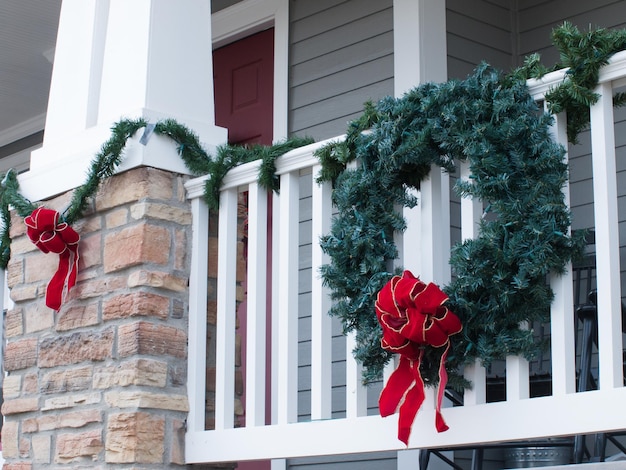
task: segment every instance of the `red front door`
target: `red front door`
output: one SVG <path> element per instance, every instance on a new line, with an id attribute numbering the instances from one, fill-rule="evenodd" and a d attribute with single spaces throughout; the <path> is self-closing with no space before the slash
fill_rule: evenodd
<path id="1" fill-rule="evenodd" d="M 268 29 L 215 50 L 213 54 L 216 120 L 217 125 L 228 129 L 228 143 L 233 144 L 260 144 L 271 145 L 273 134 L 273 66 L 274 29 Z"/>

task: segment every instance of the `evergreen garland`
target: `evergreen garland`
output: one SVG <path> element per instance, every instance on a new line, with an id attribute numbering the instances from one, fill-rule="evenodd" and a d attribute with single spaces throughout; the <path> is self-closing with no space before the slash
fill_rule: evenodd
<path id="1" fill-rule="evenodd" d="M 92 162 L 88 173 L 86 182 L 74 190 L 72 198 L 69 206 L 62 214 L 64 221 L 71 225 L 82 216 L 87 207 L 88 201 L 96 192 L 101 181 L 113 175 L 117 166 L 121 163 L 123 150 L 128 139 L 132 137 L 140 128 L 144 127 L 148 124 L 144 119 L 130 120 L 126 119 L 118 122 L 112 128 L 112 135 L 109 140 L 104 143 L 96 157 Z M 29 214 L 18 213 L 23 217 Z"/>
<path id="2" fill-rule="evenodd" d="M 424 83 L 398 99 L 387 97 L 375 104 L 367 103 L 363 115 L 349 125 L 345 142 L 333 142 L 316 153 L 324 167 L 318 178 L 334 182 L 333 200 L 338 210 L 329 234 L 321 239 L 322 247 L 332 261 L 320 269 L 335 302 L 330 313 L 340 318 L 346 331 L 356 331 L 355 357 L 364 365 L 364 382 L 379 379 L 391 355 L 380 347 L 381 330 L 373 311 L 377 294 L 394 274 L 399 274 L 402 268 L 392 269 L 398 254 L 393 238 L 394 232 L 405 230 L 405 222 L 397 207 L 412 207 L 418 202 L 406 192 L 408 187 L 420 188 L 420 182 L 428 176 L 432 163 L 453 172 L 455 161 L 469 161 L 471 180 L 458 182 L 455 189 L 460 196 L 481 199 L 487 207 L 476 238 L 453 246 L 450 262 L 455 280 L 445 288 L 450 309 L 460 317 L 465 329 L 452 340 L 453 348 L 447 359 L 451 386 L 461 388 L 467 384 L 459 374 L 460 367 L 478 358 L 485 364 L 512 354 L 533 358 L 541 346 L 533 337 L 533 331 L 520 325 L 547 320 L 553 295 L 546 278 L 550 272 L 563 273 L 569 261 L 583 253 L 584 235 L 569 237 L 570 215 L 561 190 L 569 175 L 563 159 L 565 149 L 551 140 L 549 133 L 552 116 L 542 113 L 527 91 L 526 78 L 542 76 L 546 71 L 536 55 L 528 58 L 524 66 L 507 76 L 482 63 L 468 78 L 440 84 Z M 600 69 L 612 54 L 626 47 L 626 32 L 600 29 L 584 34 L 567 22 L 552 34 L 563 64 L 570 68 L 563 83 L 547 95 L 551 112 L 568 111 L 568 139 L 573 142 L 589 122 L 588 105 L 598 100 L 594 92 Z M 440 351 L 426 346 L 426 356 L 421 373 L 428 384 L 436 384 Z M 357 161 L 356 168 L 346 166 L 349 161 Z M 623 104 L 623 96 L 618 96 L 615 104 Z"/>
<path id="3" fill-rule="evenodd" d="M 261 160 L 259 175 L 259 184 L 267 190 L 279 191 L 279 179 L 276 174 L 275 160 L 282 155 L 295 148 L 312 143 L 313 139 L 295 137 L 272 146 L 265 146 L 257 144 L 250 147 L 232 146 L 222 146 L 218 148 L 215 160 L 209 161 L 206 173 L 210 175 L 205 184 L 205 200 L 210 208 L 217 210 L 219 206 L 219 194 L 223 179 L 231 169 L 242 164 L 257 160 Z"/>
<path id="4" fill-rule="evenodd" d="M 594 91 L 599 79 L 600 68 L 608 63 L 609 58 L 617 52 L 626 49 L 626 30 L 600 28 L 583 32 L 569 22 L 565 22 L 551 33 L 553 42 L 559 52 L 560 61 L 549 70 L 541 64 L 539 54 L 533 54 L 526 58 L 525 64 L 511 74 L 511 78 L 518 79 L 539 78 L 551 70 L 568 69 L 563 83 L 546 94 L 548 109 L 553 115 L 567 110 L 567 128 L 568 140 L 574 144 L 578 143 L 578 135 L 589 125 L 589 107 L 598 101 L 598 95 Z M 623 106 L 626 102 L 626 93 L 618 92 L 613 96 L 614 106 Z"/>
<path id="5" fill-rule="evenodd" d="M 171 118 L 155 123 L 153 130 L 155 134 L 167 136 L 177 143 L 177 151 L 187 167 L 193 175 L 208 175 L 204 197 L 210 208 L 215 209 L 219 208 L 219 189 L 228 170 L 239 164 L 262 158 L 261 173 L 259 179 L 260 184 L 267 189 L 278 191 L 278 180 L 275 174 L 275 160 L 281 155 L 295 148 L 311 143 L 312 139 L 295 137 L 271 146 L 256 145 L 250 148 L 226 145 L 219 147 L 214 159 L 203 149 L 196 134 Z M 91 163 L 85 183 L 74 190 L 70 204 L 61 214 L 61 221 L 71 225 L 83 216 L 89 201 L 95 194 L 103 180 L 113 175 L 123 158 L 123 152 L 127 141 L 140 129 L 151 125 L 144 119 L 140 118 L 134 120 L 124 119 L 112 125 L 112 135 L 103 145 Z M 5 269 L 10 258 L 10 208 L 14 209 L 20 217 L 27 217 L 37 206 L 20 194 L 17 176 L 14 171 L 10 170 L 5 174 L 0 187 L 0 216 L 3 222 L 3 230 L 0 239 L 0 268 Z"/>

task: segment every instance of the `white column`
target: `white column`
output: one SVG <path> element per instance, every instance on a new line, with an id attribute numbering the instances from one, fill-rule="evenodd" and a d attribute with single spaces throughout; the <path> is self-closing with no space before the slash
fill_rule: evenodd
<path id="1" fill-rule="evenodd" d="M 447 80 L 447 62 L 445 2 L 437 0 L 393 0 L 394 32 L 394 94 L 398 97 L 422 83 L 430 81 L 443 82 Z M 400 252 L 404 254 L 404 267 L 411 270 L 426 282 L 435 282 L 441 285 L 448 283 L 450 279 L 448 263 L 450 240 L 449 201 L 449 177 L 437 167 L 433 167 L 427 180 L 422 183 L 421 191 L 418 193 L 419 203 L 414 209 L 405 209 L 404 213 L 408 226 L 404 236 L 408 246 L 400 247 Z"/>
<path id="2" fill-rule="evenodd" d="M 132 0 L 64 0 L 61 10 L 43 147 L 33 152 L 31 158 L 31 170 L 20 177 L 21 190 L 32 200 L 38 200 L 67 190 L 84 183 L 86 170 L 104 142 L 111 137 L 111 125 L 124 118 L 143 118 L 153 123 L 164 118 L 173 118 L 197 134 L 207 151 L 227 141 L 227 130 L 215 127 L 212 71 L 211 0 Z M 122 169 L 145 165 L 183 173 L 189 173 L 182 160 L 176 156 L 176 147 L 168 138 L 153 135 L 145 146 L 134 139 L 128 143 Z"/>
<path id="3" fill-rule="evenodd" d="M 394 93 L 397 98 L 421 83 L 430 81 L 441 82 L 447 80 L 447 62 L 445 2 L 438 0 L 393 0 L 394 34 Z M 407 229 L 404 234 L 405 246 L 399 247 L 405 258 L 401 261 L 406 269 L 421 277 L 424 282 L 435 282 L 441 285 L 449 283 L 450 278 L 448 260 L 450 247 L 449 192 L 449 177 L 434 165 L 427 180 L 422 182 L 421 189 L 418 193 L 419 203 L 414 209 L 404 209 L 403 215 L 407 221 Z M 397 470 L 417 468 L 419 460 L 419 450 L 406 450 L 398 453 Z M 434 407 L 434 394 L 429 390 L 422 409 Z"/>
<path id="4" fill-rule="evenodd" d="M 393 0 L 394 33 L 394 90 L 395 96 L 401 96 L 407 91 L 421 83 L 429 81 L 442 82 L 447 80 L 446 12 L 445 3 L 439 0 Z"/>
<path id="5" fill-rule="evenodd" d="M 73 137 L 93 125 L 94 93 L 99 87 L 99 76 L 101 72 L 102 57 L 105 40 L 109 2 L 71 0 L 63 2 L 61 7 L 46 120 L 45 125 L 44 146 Z"/>

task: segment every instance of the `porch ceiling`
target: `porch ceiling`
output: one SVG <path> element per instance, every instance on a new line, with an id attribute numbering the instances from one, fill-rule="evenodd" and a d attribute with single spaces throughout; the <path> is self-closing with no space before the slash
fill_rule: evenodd
<path id="1" fill-rule="evenodd" d="M 61 4 L 61 0 L 0 0 L 0 147 L 20 138 L 42 129 L 42 117 L 46 111 L 55 45 Z"/>

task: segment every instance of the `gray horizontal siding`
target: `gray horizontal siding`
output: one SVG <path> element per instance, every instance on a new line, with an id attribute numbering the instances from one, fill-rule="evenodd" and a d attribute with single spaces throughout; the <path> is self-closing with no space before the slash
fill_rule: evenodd
<path id="1" fill-rule="evenodd" d="M 563 0 L 520 0 L 518 16 L 519 32 L 519 56 L 523 57 L 535 52 L 540 53 L 545 64 L 550 66 L 558 62 L 558 55 L 552 44 L 551 36 L 553 29 L 559 26 L 566 20 L 571 22 L 583 30 L 587 30 L 590 26 L 594 28 L 623 28 L 626 24 L 626 3 L 622 1 L 610 0 L 579 1 Z"/>
<path id="2" fill-rule="evenodd" d="M 446 7 L 448 66 L 448 77 L 453 78 L 463 78 L 472 72 L 476 65 L 484 61 L 501 70 L 509 70 L 514 64 L 512 25 L 512 14 L 507 2 L 497 2 L 482 0 L 447 0 Z"/>
<path id="3" fill-rule="evenodd" d="M 291 134 L 306 135 L 320 140 L 342 134 L 346 131 L 347 123 L 361 114 L 365 102 L 369 100 L 375 101 L 393 93 L 393 45 L 391 0 L 363 0 L 355 1 L 325 0 L 318 2 L 292 1 L 290 3 L 290 62 L 289 93 L 289 130 Z"/>

